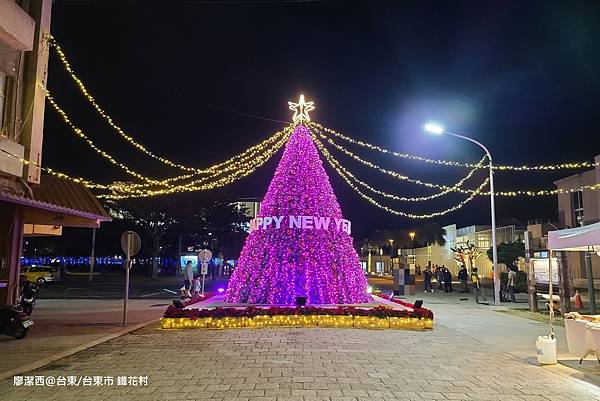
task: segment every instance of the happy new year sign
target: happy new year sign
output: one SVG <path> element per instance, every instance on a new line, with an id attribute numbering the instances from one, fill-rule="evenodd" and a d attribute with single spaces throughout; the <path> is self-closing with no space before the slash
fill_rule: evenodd
<path id="1" fill-rule="evenodd" d="M 339 218 L 312 216 L 291 216 L 270 216 L 260 217 L 250 220 L 250 232 L 257 230 L 288 228 L 293 229 L 305 229 L 328 230 L 333 230 L 345 232 L 350 235 L 351 231 L 351 222 L 348 220 Z"/>

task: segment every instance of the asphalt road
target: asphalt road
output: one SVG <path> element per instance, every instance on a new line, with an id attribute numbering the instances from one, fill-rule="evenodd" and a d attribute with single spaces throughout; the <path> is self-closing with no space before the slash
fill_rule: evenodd
<path id="1" fill-rule="evenodd" d="M 124 274 L 109 273 L 97 276 L 90 282 L 87 276 L 66 277 L 61 281 L 53 283 L 48 283 L 43 286 L 39 294 L 39 298 L 53 299 L 62 298 L 109 299 L 118 299 L 124 297 L 125 281 Z M 130 298 L 139 299 L 167 299 L 178 298 L 179 290 L 183 285 L 183 277 L 169 276 L 161 276 L 155 279 L 144 276 L 130 275 Z M 223 279 L 211 280 L 206 278 L 204 291 L 209 292 L 226 286 L 227 281 Z"/>

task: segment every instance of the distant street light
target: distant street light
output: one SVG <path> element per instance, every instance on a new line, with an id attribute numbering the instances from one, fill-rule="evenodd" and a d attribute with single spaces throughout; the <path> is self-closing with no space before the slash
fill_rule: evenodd
<path id="1" fill-rule="evenodd" d="M 484 150 L 488 158 L 489 166 L 490 202 L 491 215 L 492 235 L 493 267 L 494 277 L 494 303 L 496 306 L 500 306 L 500 276 L 498 270 L 496 235 L 495 202 L 494 184 L 493 175 L 493 165 L 491 153 L 489 151 L 483 144 L 469 137 L 447 131 L 443 125 L 433 122 L 428 122 L 423 127 L 424 131 L 437 135 L 445 134 L 466 140 L 476 144 Z"/>
<path id="2" fill-rule="evenodd" d="M 416 234 L 414 231 L 410 231 L 412 232 L 409 232 L 409 237 L 411 241 L 412 256 L 413 260 L 413 264 L 417 265 L 416 264 L 416 254 L 414 245 L 414 241 Z"/>

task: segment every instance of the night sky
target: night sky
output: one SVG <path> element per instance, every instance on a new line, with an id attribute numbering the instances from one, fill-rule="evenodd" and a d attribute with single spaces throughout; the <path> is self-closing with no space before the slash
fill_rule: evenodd
<path id="1" fill-rule="evenodd" d="M 421 124 L 430 118 L 444 122 L 449 130 L 472 136 L 488 145 L 497 164 L 529 164 L 592 160 L 600 151 L 598 106 L 600 102 L 600 4 L 596 2 L 509 1 L 487 2 L 395 1 L 248 1 L 57 1 L 53 6 L 52 31 L 91 93 L 125 130 L 156 153 L 185 164 L 202 167 L 227 158 L 271 135 L 281 124 L 226 111 L 208 104 L 278 120 L 291 120 L 286 101 L 296 101 L 300 92 L 316 103 L 313 120 L 351 136 L 392 149 L 434 158 L 475 162 L 482 156 L 478 147 L 455 138 L 435 137 L 422 133 Z M 48 84 L 56 99 L 93 140 L 124 162 L 149 175 L 164 177 L 181 174 L 135 151 L 95 114 L 52 54 Z M 88 149 L 47 107 L 43 164 L 103 183 L 129 178 Z M 408 228 L 421 223 L 387 214 L 364 202 L 326 165 L 345 216 L 353 221 L 354 236 L 359 238 L 375 228 Z M 466 174 L 466 170 L 383 157 L 367 150 L 351 148 L 364 157 L 411 176 L 448 184 Z M 185 195 L 187 200 L 263 196 L 281 153 L 250 177 L 222 190 Z M 497 218 L 553 218 L 557 215 L 555 198 L 497 199 Z M 496 186 L 499 190 L 554 188 L 552 181 L 572 173 L 498 173 Z M 426 190 L 371 172 L 333 150 L 335 156 L 362 179 L 389 192 L 407 196 L 427 194 Z M 489 198 L 482 197 L 459 211 L 436 220 L 442 224 L 486 224 L 489 220 Z M 446 208 L 463 199 L 456 194 L 428 203 L 383 202 L 399 209 L 422 213 Z"/>

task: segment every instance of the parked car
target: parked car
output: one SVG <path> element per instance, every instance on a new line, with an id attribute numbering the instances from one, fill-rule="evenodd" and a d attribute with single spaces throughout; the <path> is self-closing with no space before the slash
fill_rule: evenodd
<path id="1" fill-rule="evenodd" d="M 22 268 L 21 276 L 22 274 L 27 280 L 39 285 L 43 285 L 48 282 L 53 282 L 60 281 L 60 271 L 58 267 L 46 266 L 33 265 L 31 266 L 27 266 Z"/>

